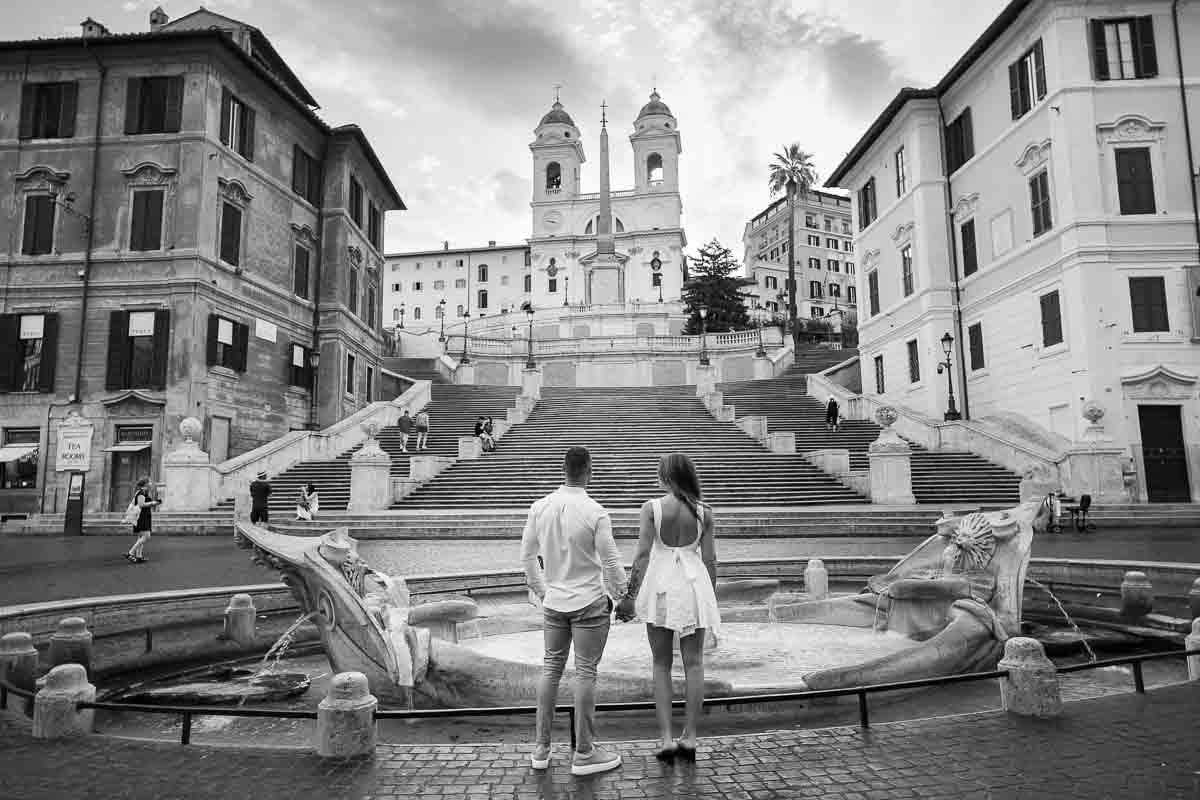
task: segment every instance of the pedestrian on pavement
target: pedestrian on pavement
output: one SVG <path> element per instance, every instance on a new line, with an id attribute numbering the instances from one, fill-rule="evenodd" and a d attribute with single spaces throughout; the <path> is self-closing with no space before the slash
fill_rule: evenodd
<path id="1" fill-rule="evenodd" d="M 415 417 L 415 425 L 417 437 L 416 447 L 420 451 L 426 450 L 430 423 L 430 417 L 426 410 L 422 409 Z"/>
<path id="2" fill-rule="evenodd" d="M 319 500 L 317 490 L 313 483 L 309 483 L 300 489 L 300 495 L 297 502 L 297 520 L 313 521 L 316 513 L 319 509 Z"/>
<path id="3" fill-rule="evenodd" d="M 269 508 L 268 501 L 272 488 L 268 480 L 267 472 L 261 470 L 257 475 L 257 479 L 250 484 L 249 491 L 252 501 L 250 520 L 252 524 L 261 524 L 265 526 L 269 521 Z"/>
<path id="4" fill-rule="evenodd" d="M 659 482 L 666 495 L 643 503 L 641 510 L 640 535 L 626 598 L 617 606 L 617 619 L 627 621 L 636 616 L 645 621 L 653 662 L 654 695 L 661 740 L 655 757 L 662 761 L 695 760 L 698 720 L 702 712 L 704 691 L 703 647 L 707 633 L 716 631 L 721 621 L 715 593 L 716 580 L 715 523 L 710 507 L 701 502 L 701 485 L 694 466 L 688 456 L 679 453 L 662 456 L 659 466 Z M 680 738 L 672 738 L 672 665 L 675 636 L 683 659 L 686 690 L 685 723 Z"/>
<path id="5" fill-rule="evenodd" d="M 410 415 L 409 410 L 405 408 L 402 413 L 402 417 L 397 422 L 401 436 L 402 452 L 408 453 L 408 441 L 414 427 L 414 420 Z"/>
<path id="6" fill-rule="evenodd" d="M 574 698 L 576 746 L 570 771 L 575 775 L 589 775 L 620 767 L 621 755 L 594 744 L 595 689 L 597 668 L 607 641 L 614 604 L 624 599 L 627 583 L 608 512 L 585 491 L 591 476 L 591 455 L 585 447 L 570 447 L 564 458 L 564 485 L 532 505 L 522 537 L 521 558 L 528 585 L 543 609 L 544 650 L 543 671 L 539 685 L 534 748 L 530 759 L 534 770 L 549 767 L 552 722 L 560 683 L 568 652 L 574 650 L 575 668 Z"/>
<path id="7" fill-rule="evenodd" d="M 150 479 L 147 475 L 137 481 L 132 505 L 138 509 L 137 521 L 133 524 L 133 532 L 137 537 L 135 543 L 127 553 L 126 558 L 132 563 L 145 563 L 147 560 L 144 553 L 145 546 L 151 537 L 152 527 L 152 509 L 162 503 L 153 496 Z"/>
<path id="8" fill-rule="evenodd" d="M 838 422 L 839 406 L 835 398 L 831 396 L 828 401 L 826 408 L 826 425 L 827 431 L 836 431 Z"/>

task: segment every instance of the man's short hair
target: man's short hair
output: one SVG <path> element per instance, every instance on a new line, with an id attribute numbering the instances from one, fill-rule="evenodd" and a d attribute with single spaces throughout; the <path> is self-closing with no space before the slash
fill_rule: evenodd
<path id="1" fill-rule="evenodd" d="M 568 479 L 573 480 L 581 478 L 591 469 L 591 455 L 587 448 L 580 446 L 572 446 L 567 450 L 564 461 L 564 469 Z"/>

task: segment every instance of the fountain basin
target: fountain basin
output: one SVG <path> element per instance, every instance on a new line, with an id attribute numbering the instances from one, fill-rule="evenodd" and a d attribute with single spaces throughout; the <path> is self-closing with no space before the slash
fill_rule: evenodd
<path id="1" fill-rule="evenodd" d="M 249 669 L 220 666 L 185 675 L 169 683 L 161 685 L 133 687 L 114 698 L 123 702 L 165 705 L 190 704 L 213 705 L 233 705 L 279 701 L 305 694 L 311 684 L 308 674 L 297 672 L 258 672 Z"/>

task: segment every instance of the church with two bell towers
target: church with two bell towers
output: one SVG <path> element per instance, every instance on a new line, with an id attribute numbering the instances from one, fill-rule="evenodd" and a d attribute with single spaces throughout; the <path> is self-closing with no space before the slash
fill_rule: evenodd
<path id="1" fill-rule="evenodd" d="M 636 118 L 629 139 L 633 151 L 634 181 L 633 189 L 611 190 L 606 109 L 602 107 L 600 142 L 600 192 L 580 192 L 580 169 L 586 158 L 580 130 L 558 99 L 535 128 L 535 139 L 530 145 L 533 172 L 532 225 L 529 242 L 532 279 L 531 301 L 536 308 L 561 303 L 598 305 L 679 300 L 685 275 L 684 249 L 687 243 L 681 222 L 682 208 L 678 181 L 681 140 L 676 119 L 655 90 Z"/>

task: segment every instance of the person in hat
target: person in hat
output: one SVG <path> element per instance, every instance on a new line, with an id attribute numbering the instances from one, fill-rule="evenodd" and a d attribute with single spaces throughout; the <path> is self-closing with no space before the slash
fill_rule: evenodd
<path id="1" fill-rule="evenodd" d="M 249 490 L 252 501 L 250 519 L 253 524 L 265 524 L 269 522 L 269 510 L 268 501 L 272 488 L 265 470 L 257 474 L 257 479 L 250 484 Z"/>

